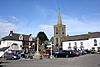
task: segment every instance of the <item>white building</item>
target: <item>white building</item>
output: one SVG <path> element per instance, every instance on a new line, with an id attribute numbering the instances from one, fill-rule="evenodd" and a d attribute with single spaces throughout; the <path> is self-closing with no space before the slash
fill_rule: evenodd
<path id="1" fill-rule="evenodd" d="M 16 50 L 22 50 L 22 48 L 25 49 L 29 48 L 31 45 L 32 47 L 33 39 L 31 34 L 28 35 L 15 33 L 12 31 L 10 31 L 9 35 L 2 38 L 1 41 L 0 48 L 7 47 L 11 47 L 8 49 L 13 51 Z"/>
<path id="2" fill-rule="evenodd" d="M 85 49 L 92 50 L 93 49 L 97 51 L 100 50 L 100 32 L 90 32 L 87 34 L 78 35 L 72 36 L 67 36 L 65 37 L 65 41 L 63 41 L 63 50 L 71 50 L 69 49 L 75 50 L 73 49 L 79 50 L 77 49 L 81 50 Z"/>

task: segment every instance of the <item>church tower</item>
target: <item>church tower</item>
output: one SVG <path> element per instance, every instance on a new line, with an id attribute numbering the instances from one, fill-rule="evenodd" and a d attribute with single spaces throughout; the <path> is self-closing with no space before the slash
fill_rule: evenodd
<path id="1" fill-rule="evenodd" d="M 61 49 L 62 47 L 62 40 L 63 42 L 65 35 L 66 37 L 66 25 L 63 25 L 62 22 L 60 12 L 60 7 L 58 10 L 58 20 L 56 25 L 54 25 L 54 45 L 56 49 Z"/>

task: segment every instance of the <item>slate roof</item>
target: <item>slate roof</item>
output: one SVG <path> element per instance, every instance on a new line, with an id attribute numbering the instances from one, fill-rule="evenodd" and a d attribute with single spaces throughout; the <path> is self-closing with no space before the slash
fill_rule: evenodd
<path id="1" fill-rule="evenodd" d="M 4 51 L 8 49 L 10 47 L 2 47 L 4 48 L 0 48 L 0 51 Z"/>
<path id="2" fill-rule="evenodd" d="M 89 32 L 88 34 L 84 34 L 72 36 L 68 36 L 64 37 L 66 39 L 63 41 L 73 41 L 84 40 L 88 40 L 90 38 L 99 38 L 100 36 L 100 32 Z"/>
<path id="3" fill-rule="evenodd" d="M 19 38 L 20 34 L 21 35 L 23 36 L 23 40 L 21 41 L 29 41 L 29 39 L 30 35 L 21 34 L 10 32 L 12 34 L 11 37 L 9 33 L 9 35 L 2 38 L 2 40 L 13 40 L 20 41 Z"/>

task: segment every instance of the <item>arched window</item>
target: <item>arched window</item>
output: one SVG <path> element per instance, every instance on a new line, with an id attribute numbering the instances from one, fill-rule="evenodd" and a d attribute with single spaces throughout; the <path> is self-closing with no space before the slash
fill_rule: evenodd
<path id="1" fill-rule="evenodd" d="M 12 50 L 18 50 L 19 49 L 18 44 L 14 43 L 11 45 Z"/>
<path id="2" fill-rule="evenodd" d="M 94 46 L 97 46 L 97 41 L 98 40 L 94 39 Z"/>
<path id="3" fill-rule="evenodd" d="M 58 38 L 56 38 L 56 42 L 58 45 Z"/>

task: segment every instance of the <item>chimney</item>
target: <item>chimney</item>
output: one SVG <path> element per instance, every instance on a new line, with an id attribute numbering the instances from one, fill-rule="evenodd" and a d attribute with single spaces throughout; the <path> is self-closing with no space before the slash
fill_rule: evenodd
<path id="1" fill-rule="evenodd" d="M 13 31 L 10 31 L 10 33 L 13 33 Z"/>
<path id="2" fill-rule="evenodd" d="M 14 31 L 10 31 L 9 37 L 10 36 L 12 36 L 13 32 Z"/>
<path id="3" fill-rule="evenodd" d="M 29 34 L 29 36 L 32 36 L 32 34 Z"/>

